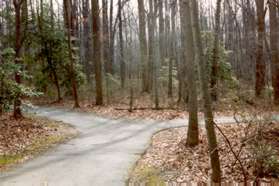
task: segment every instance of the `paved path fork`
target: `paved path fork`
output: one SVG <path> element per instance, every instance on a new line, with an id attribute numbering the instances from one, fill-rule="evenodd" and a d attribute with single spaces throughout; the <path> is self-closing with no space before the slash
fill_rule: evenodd
<path id="1" fill-rule="evenodd" d="M 140 156 L 148 146 L 151 138 L 154 133 L 160 130 L 172 127 L 178 127 L 187 125 L 187 120 L 183 119 L 161 122 L 159 121 L 147 120 L 110 119 L 97 116 L 93 114 L 76 112 L 72 111 L 53 108 L 36 108 L 36 114 L 51 119 L 71 124 L 80 131 L 80 135 L 76 138 L 51 150 L 43 155 L 20 166 L 10 172 L 0 174 L 0 186 L 124 186 L 129 173 L 133 166 Z M 219 118 L 219 122 L 233 122 L 233 118 Z"/>

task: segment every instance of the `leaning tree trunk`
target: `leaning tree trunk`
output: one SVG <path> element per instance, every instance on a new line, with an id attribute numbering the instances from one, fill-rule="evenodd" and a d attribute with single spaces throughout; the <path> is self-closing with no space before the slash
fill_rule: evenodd
<path id="1" fill-rule="evenodd" d="M 212 170 L 212 173 L 211 178 L 212 182 L 219 183 L 221 182 L 221 172 L 218 148 L 216 135 L 214 127 L 214 120 L 213 116 L 211 99 L 208 84 L 207 66 L 206 61 L 204 57 L 203 50 L 199 21 L 198 4 L 196 0 L 190 0 L 192 1 L 193 23 L 193 27 L 195 34 L 194 34 L 196 46 L 197 54 L 197 59 L 199 63 L 199 71 L 201 82 L 201 87 L 203 95 L 204 106 L 204 110 L 206 129 L 209 147 L 210 157 L 210 162 Z"/>

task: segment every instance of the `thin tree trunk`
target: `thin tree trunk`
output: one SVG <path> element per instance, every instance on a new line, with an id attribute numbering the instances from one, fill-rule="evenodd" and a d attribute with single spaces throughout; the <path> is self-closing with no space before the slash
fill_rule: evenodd
<path id="1" fill-rule="evenodd" d="M 154 13 L 154 0 L 149 0 L 149 5 L 148 22 L 148 57 L 147 76 L 148 82 L 150 82 L 154 81 L 154 75 L 153 71 L 155 70 L 154 67 L 154 63 L 155 63 L 154 59 L 155 53 L 155 38 L 154 40 L 155 35 L 155 31 L 154 18 L 155 20 Z M 149 89 L 148 87 L 149 92 L 153 87 L 152 83 L 149 83 Z M 161 54 L 161 51 L 160 52 Z M 161 55 L 160 56 L 161 58 Z"/>
<path id="2" fill-rule="evenodd" d="M 91 56 L 91 51 L 90 38 L 90 34 L 89 17 L 89 0 L 82 0 L 82 7 L 83 25 L 83 35 L 84 53 L 84 60 L 83 58 L 84 64 L 84 69 L 87 79 L 88 82 L 90 82 L 91 76 L 90 78 L 92 65 L 90 63 L 92 57 Z"/>
<path id="3" fill-rule="evenodd" d="M 159 13 L 158 11 L 159 17 L 159 43 L 160 53 L 161 63 L 163 63 L 165 55 L 166 50 L 165 49 L 165 44 L 164 39 L 165 31 L 164 16 L 163 12 L 165 11 L 163 11 L 164 5 L 164 0 L 159 0 L 158 3 L 158 9 Z"/>
<path id="4" fill-rule="evenodd" d="M 115 33 L 114 35 L 113 20 L 113 15 L 114 11 L 113 11 L 114 9 L 113 0 L 111 0 L 110 3 L 110 18 L 109 22 L 110 26 L 109 25 L 110 31 L 110 43 L 109 41 L 110 45 L 110 60 L 108 65 L 108 69 L 109 73 L 113 74 L 114 72 L 113 66 L 114 60 L 114 37 Z"/>
<path id="5" fill-rule="evenodd" d="M 47 51 L 48 49 L 47 61 L 53 76 L 54 83 L 57 91 L 57 102 L 60 102 L 62 100 L 61 91 L 61 90 L 58 77 L 57 72 L 54 66 L 53 65 L 53 43 L 51 42 L 49 47 L 47 46 L 47 42 L 45 42 L 45 47 Z M 53 0 L 50 1 L 51 21 L 51 31 L 54 32 L 54 24 L 55 26 L 54 19 L 54 13 L 53 4 Z"/>
<path id="6" fill-rule="evenodd" d="M 102 24 L 103 28 L 103 49 L 104 59 L 105 71 L 106 73 L 110 73 L 110 54 L 109 49 L 110 45 L 109 36 L 108 13 L 108 0 L 102 0 L 102 10 L 103 26 Z"/>
<path id="7" fill-rule="evenodd" d="M 121 86 L 122 90 L 125 86 L 126 72 L 126 67 L 124 57 L 123 39 L 123 30 L 122 23 L 123 25 L 122 20 L 122 1 L 120 0 L 118 0 L 118 12 L 119 26 L 118 24 L 119 28 L 119 36 L 120 52 L 120 70 Z"/>
<path id="8" fill-rule="evenodd" d="M 220 20 L 221 8 L 221 4 L 222 0 L 217 0 L 216 11 L 215 18 L 215 22 L 214 41 L 214 45 L 212 53 L 212 59 L 211 78 L 211 84 L 210 82 L 211 88 L 211 96 L 213 101 L 217 101 L 218 93 L 217 87 L 218 83 L 218 69 L 219 63 L 218 65 L 219 59 L 219 46 L 220 28 Z"/>
<path id="9" fill-rule="evenodd" d="M 153 84 L 154 89 L 155 105 L 155 109 L 158 110 L 160 106 L 159 93 L 159 87 L 158 89 L 159 84 L 158 79 L 158 75 L 159 63 L 161 62 L 162 58 L 162 56 L 160 48 L 160 40 L 157 45 L 158 55 L 156 56 L 157 55 L 153 55 L 153 60 L 154 64 L 152 65 L 154 66 L 153 71 L 153 80 L 154 86 Z M 153 14 L 153 18 L 152 21 L 155 22 L 156 22 L 155 16 L 159 10 L 158 9 L 158 1 L 159 1 L 160 4 L 160 0 L 156 0 L 154 0 L 154 5 L 155 5 Z M 153 40 L 155 37 L 155 33 L 156 25 L 154 22 L 153 26 L 154 25 L 154 36 Z M 155 52 L 153 53 L 155 54 Z M 155 40 L 154 41 L 155 43 Z"/>
<path id="10" fill-rule="evenodd" d="M 169 63 L 169 73 L 168 90 L 168 95 L 169 97 L 173 97 L 173 67 L 175 63 L 176 65 L 176 18 L 177 4 L 177 0 L 173 0 L 171 6 L 171 26 L 172 30 L 171 35 L 171 57 Z"/>
<path id="11" fill-rule="evenodd" d="M 22 39 L 21 32 L 21 8 L 23 1 L 21 0 L 13 0 L 13 2 L 15 10 L 15 28 L 16 26 L 15 35 L 15 63 L 16 65 L 20 65 L 21 61 L 21 49 L 22 45 L 21 40 Z M 19 119 L 22 117 L 21 106 L 21 95 L 19 94 L 17 94 L 14 101 L 14 111 L 13 115 L 15 119 Z M 15 80 L 18 85 L 22 84 L 21 83 L 21 79 L 20 72 L 16 72 L 15 75 Z"/>

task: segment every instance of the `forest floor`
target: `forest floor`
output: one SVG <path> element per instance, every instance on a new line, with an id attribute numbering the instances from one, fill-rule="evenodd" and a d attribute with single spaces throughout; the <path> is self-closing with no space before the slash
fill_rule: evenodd
<path id="1" fill-rule="evenodd" d="M 129 112 L 126 104 L 115 104 L 103 107 L 99 107 L 82 101 L 80 109 L 72 109 L 72 102 L 68 101 L 59 103 L 40 103 L 39 101 L 34 103 L 43 107 L 34 107 L 30 110 L 38 115 L 54 120 L 69 123 L 75 127 L 80 133 L 79 137 L 59 146 L 54 150 L 24 165 L 17 170 L 0 175 L 0 179 L 3 180 L 3 183 L 23 186 L 32 184 L 59 185 L 96 185 L 100 186 L 105 185 L 125 185 L 127 179 L 131 173 L 138 178 L 130 181 L 141 179 L 151 179 L 159 182 L 163 180 L 167 180 L 184 181 L 189 179 L 188 175 L 191 175 L 190 179 L 195 181 L 197 177 L 201 177 L 202 181 L 207 179 L 209 171 L 207 147 L 204 129 L 201 130 L 201 145 L 194 150 L 185 148 L 182 142 L 186 134 L 185 124 L 187 126 L 187 112 L 183 110 L 170 109 L 154 110 L 148 105 L 140 104 L 135 106 L 142 108 L 148 107 L 148 109 L 137 109 L 131 113 Z M 229 125 L 236 124 L 233 111 L 224 109 L 215 115 L 216 122 L 222 124 L 222 128 L 232 141 L 233 145 L 237 149 L 241 139 L 236 136 L 243 134 L 243 130 L 239 130 L 238 125 Z M 231 168 L 225 166 L 230 163 L 230 161 L 225 161 L 227 164 L 223 165 L 225 172 L 225 178 L 230 173 L 235 176 L 232 178 L 240 181 L 241 175 L 237 169 L 235 174 Z M 233 160 L 219 134 L 218 138 L 221 140 L 221 160 L 224 161 L 224 157 L 229 155 L 232 162 Z M 268 112 L 275 115 L 277 111 L 273 111 L 258 109 L 254 116 L 256 116 L 260 113 Z M 151 135 L 163 129 L 168 129 L 164 131 L 156 134 L 152 139 Z M 204 125 L 201 112 L 200 115 L 200 126 Z M 132 166 L 138 161 L 136 169 Z M 153 144 L 149 147 L 151 137 Z M 147 148 L 149 150 L 140 158 Z M 191 166 L 195 172 L 191 172 Z M 168 173 L 162 176 L 162 172 Z M 199 163 L 194 164 L 192 163 L 199 161 Z M 252 114 L 248 117 L 254 117 Z"/>
<path id="2" fill-rule="evenodd" d="M 206 132 L 204 128 L 200 129 L 200 138 L 199 145 L 195 147 L 186 147 L 187 127 L 180 128 L 176 128 L 164 130 L 157 133 L 152 137 L 152 141 L 150 146 L 137 163 L 136 167 L 131 174 L 131 182 L 135 182 L 139 183 L 144 181 L 151 184 L 164 182 L 185 183 L 207 183 L 210 178 L 210 170 Z M 262 131 L 263 143 L 258 149 L 249 144 L 256 140 L 255 131 L 259 130 L 258 125 L 252 126 L 248 126 L 247 124 L 219 125 L 220 128 L 230 142 L 239 159 L 243 165 L 248 180 L 255 180 L 254 174 L 257 169 L 261 169 L 264 171 L 263 180 L 268 182 L 273 181 L 279 182 L 275 177 L 279 175 L 279 123 L 269 122 Z M 241 167 L 239 163 L 231 151 L 226 140 L 217 129 L 217 134 L 223 181 L 229 183 L 241 183 L 244 179 Z M 260 157 L 262 161 L 266 161 L 269 167 L 256 167 L 256 161 L 255 157 Z"/>
<path id="3" fill-rule="evenodd" d="M 8 170 L 16 165 L 24 162 L 35 157 L 50 148 L 56 145 L 64 142 L 72 138 L 77 135 L 77 131 L 69 125 L 60 122 L 56 122 L 48 120 L 44 118 L 28 115 L 23 118 L 19 120 L 13 119 L 11 115 L 6 113 L 0 117 L 0 172 Z"/>
<path id="4" fill-rule="evenodd" d="M 160 108 L 156 110 L 149 96 L 144 95 L 134 100 L 133 109 L 131 113 L 129 110 L 129 99 L 127 98 L 117 102 L 113 102 L 110 104 L 104 104 L 103 106 L 99 106 L 93 105 L 94 101 L 90 100 L 86 100 L 80 101 L 80 108 L 75 109 L 75 111 L 90 113 L 93 113 L 99 116 L 108 117 L 115 119 L 121 118 L 138 119 L 144 118 L 145 119 L 150 119 L 160 121 L 165 121 L 177 119 L 184 119 L 188 118 L 187 104 L 183 103 L 176 103 L 178 102 L 171 99 L 164 100 L 164 103 L 160 103 Z M 233 116 L 238 113 L 244 113 L 252 108 L 261 112 L 278 113 L 278 108 L 273 107 L 268 103 L 260 103 L 262 102 L 246 104 L 240 103 L 236 103 L 230 99 L 225 98 L 213 104 L 214 111 L 215 117 L 229 116 Z M 70 100 L 64 100 L 60 102 L 55 102 L 45 98 L 35 99 L 30 101 L 36 105 L 54 107 L 65 109 L 73 109 L 74 102 Z M 199 112 L 199 117 L 202 117 L 203 111 L 201 106 Z M 201 105 L 203 103 L 198 103 Z"/>

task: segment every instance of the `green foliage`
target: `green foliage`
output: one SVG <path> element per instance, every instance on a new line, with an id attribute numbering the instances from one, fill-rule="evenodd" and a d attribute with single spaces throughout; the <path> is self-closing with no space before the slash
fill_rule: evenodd
<path id="1" fill-rule="evenodd" d="M 254 165 L 254 174 L 259 177 L 268 176 L 279 178 L 279 162 L 278 151 L 271 146 L 271 145 L 264 143 L 262 142 L 264 141 L 260 141 L 253 144 L 251 149 L 253 156 L 252 160 Z"/>
<path id="2" fill-rule="evenodd" d="M 232 67 L 230 63 L 228 61 L 228 57 L 229 51 L 227 51 L 222 43 L 220 43 L 219 47 L 218 66 L 218 74 L 219 80 L 230 87 L 235 87 L 238 83 L 232 72 Z M 214 34 L 211 32 L 203 32 L 202 39 L 203 37 L 203 41 L 205 48 L 205 52 L 206 58 L 208 62 L 208 70 L 210 73 L 211 69 L 212 59 L 213 54 L 214 40 Z"/>
<path id="3" fill-rule="evenodd" d="M 17 64 L 14 64 L 14 54 L 15 54 L 14 50 L 10 48 L 5 48 L 7 49 L 4 49 L 0 56 L 1 60 L 0 67 L 0 102 L 1 107 L 4 107 L 5 110 L 7 110 L 14 100 L 18 95 L 26 97 L 31 97 L 40 95 L 41 94 L 35 91 L 31 88 L 15 82 L 13 77 L 16 72 L 20 74 L 23 79 L 31 77 L 27 75 L 26 71 L 22 70 L 22 66 Z"/>
<path id="4" fill-rule="evenodd" d="M 46 2 L 43 8 L 45 9 L 43 17 L 39 13 L 38 17 L 33 17 L 29 22 L 30 27 L 36 29 L 28 29 L 26 36 L 25 43 L 27 50 L 24 54 L 24 64 L 26 64 L 29 73 L 34 77 L 30 83 L 35 85 L 36 88 L 41 91 L 50 95 L 56 95 L 56 89 L 52 86 L 57 86 L 56 81 L 56 77 L 61 90 L 65 90 L 65 94 L 71 94 L 71 79 L 72 75 L 70 71 L 70 64 L 67 41 L 66 39 L 64 30 L 59 25 L 60 23 L 55 20 L 51 20 L 50 14 L 48 14 L 49 6 Z M 85 77 L 83 72 L 82 67 L 77 56 L 74 56 L 75 60 L 74 69 L 75 70 L 74 74 L 76 79 L 79 86 L 85 83 Z"/>
<path id="5" fill-rule="evenodd" d="M 246 137 L 245 141 L 247 141 L 247 148 L 250 152 L 251 156 L 250 156 L 249 160 L 253 168 L 253 173 L 257 178 L 270 177 L 279 178 L 279 152 L 277 148 L 277 144 L 276 140 L 274 141 L 278 135 L 278 125 L 275 120 L 274 116 L 271 114 L 262 114 L 262 111 L 257 112 L 250 114 L 246 114 L 246 117 L 241 116 L 246 120 L 242 120 L 248 124 L 246 130 L 248 135 Z M 268 109 L 264 110 L 267 111 Z"/>

